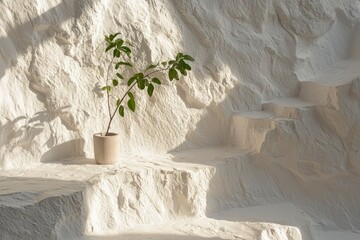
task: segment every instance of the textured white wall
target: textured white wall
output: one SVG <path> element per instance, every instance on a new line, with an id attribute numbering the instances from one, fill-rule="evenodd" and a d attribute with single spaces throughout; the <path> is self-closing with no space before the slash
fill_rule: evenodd
<path id="1" fill-rule="evenodd" d="M 294 1 L 271 0 L 195 1 L 161 1 L 129 0 L 125 1 L 97 0 L 70 0 L 25 1 L 0 0 L 0 104 L 1 108 L 0 125 L 0 167 L 14 168 L 32 163 L 51 161 L 70 155 L 85 155 L 92 158 L 92 134 L 104 130 L 107 120 L 105 99 L 99 88 L 103 84 L 98 81 L 104 78 L 106 63 L 91 53 L 102 40 L 104 34 L 119 31 L 134 42 L 137 49 L 133 60 L 137 68 L 141 68 L 149 61 L 157 61 L 171 57 L 178 51 L 184 51 L 196 59 L 192 73 L 179 84 L 163 84 L 151 99 L 143 94 L 136 94 L 139 106 L 137 112 L 115 121 L 112 131 L 122 134 L 122 149 L 127 153 L 158 152 L 225 144 L 228 136 L 230 118 L 235 110 L 261 109 L 261 102 L 281 96 L 290 96 L 298 93 L 298 81 L 305 80 L 334 62 L 352 56 L 358 56 L 351 51 L 356 33 L 355 28 L 360 16 L 360 3 L 356 0 L 302 0 Z"/>

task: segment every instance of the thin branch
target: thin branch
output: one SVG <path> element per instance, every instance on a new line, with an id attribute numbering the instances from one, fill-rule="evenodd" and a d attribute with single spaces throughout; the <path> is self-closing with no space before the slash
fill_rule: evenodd
<path id="1" fill-rule="evenodd" d="M 105 136 L 106 135 L 107 137 L 107 133 L 108 135 L 110 129 L 111 123 L 117 112 L 119 107 L 121 106 L 121 104 L 127 95 L 131 90 L 137 83 L 137 81 L 135 81 L 125 93 L 121 99 L 120 99 L 119 103 L 116 108 L 112 115 L 110 115 L 110 118 L 106 132 Z"/>
<path id="2" fill-rule="evenodd" d="M 169 65 L 167 68 L 157 69 L 159 70 L 154 70 L 154 71 L 149 73 L 144 76 L 145 77 L 143 78 L 148 77 L 152 74 L 159 72 L 168 70 L 170 67 Z"/>
<path id="3" fill-rule="evenodd" d="M 125 98 L 132 89 L 137 83 L 137 81 L 135 81 L 124 94 L 120 100 L 116 108 L 110 118 L 106 132 L 105 136 L 106 135 L 109 133 L 109 132 L 112 121 L 116 114 L 118 110 Z M 145 75 L 144 78 L 147 77 L 148 77 L 152 74 L 163 71 L 168 70 L 170 66 L 166 67 L 168 68 L 164 68 L 156 70 L 155 70 Z"/>
<path id="4" fill-rule="evenodd" d="M 108 92 L 108 100 L 109 114 L 110 118 L 109 121 L 105 135 L 107 136 L 109 132 L 113 119 L 115 116 L 118 110 L 125 98 L 128 94 L 133 88 L 137 83 L 137 81 L 135 81 L 128 89 L 124 94 L 118 103 L 117 106 L 112 114 L 111 115 L 110 106 L 110 101 L 109 103 L 110 96 Z M 171 67 L 169 66 L 165 67 L 167 68 L 161 68 L 153 71 L 145 75 L 144 78 L 148 77 L 153 74 L 159 72 L 165 71 L 169 69 Z M 108 73 L 109 73 L 110 65 L 111 67 L 114 58 L 113 58 L 110 64 L 108 69 Z M 107 76 L 107 80 L 108 82 L 108 78 Z"/>
<path id="5" fill-rule="evenodd" d="M 110 100 L 110 96 L 108 88 L 106 90 L 107 94 L 107 99 L 108 109 L 109 117 L 111 117 L 111 113 Z M 109 64 L 107 72 L 106 81 L 106 86 L 108 87 L 109 75 L 110 67 L 112 66 L 113 62 L 113 61 L 115 57 L 113 57 L 110 64 Z"/>
<path id="6" fill-rule="evenodd" d="M 97 51 L 102 44 L 106 42 L 105 40 L 103 41 L 97 46 L 93 52 L 93 53 Z"/>

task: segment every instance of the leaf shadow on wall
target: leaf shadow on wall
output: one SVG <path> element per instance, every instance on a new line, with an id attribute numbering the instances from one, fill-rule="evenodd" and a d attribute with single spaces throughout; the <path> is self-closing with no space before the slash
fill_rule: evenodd
<path id="1" fill-rule="evenodd" d="M 83 152 L 85 141 L 80 138 L 73 139 L 60 143 L 58 142 L 58 138 L 56 132 L 51 127 L 51 121 L 58 117 L 62 119 L 63 114 L 67 112 L 62 111 L 70 108 L 70 106 L 66 106 L 54 111 L 48 111 L 50 110 L 40 112 L 36 114 L 37 118 L 32 120 L 40 121 L 42 125 L 47 124 L 51 130 L 51 134 L 46 144 L 46 145 L 49 150 L 43 154 L 40 160 L 43 163 L 56 161 L 59 159 L 76 156 L 84 156 L 84 150 Z M 62 121 L 65 126 L 68 125 L 63 121 Z"/>
<path id="2" fill-rule="evenodd" d="M 49 129 L 50 133 L 44 145 L 49 150 L 42 155 L 41 162 L 50 162 L 62 158 L 74 156 L 83 156 L 84 154 L 83 150 L 84 144 L 84 140 L 79 138 L 68 141 L 62 143 L 58 143 L 58 139 L 56 135 L 56 131 L 52 128 L 51 121 L 59 117 L 60 119 L 64 112 L 70 106 L 66 106 L 56 110 L 48 110 L 35 113 L 32 117 L 20 116 L 12 120 L 8 118 L 5 124 L 0 124 L 0 148 L 6 147 L 7 151 L 13 151 L 17 146 L 26 149 L 30 149 L 33 147 L 33 143 L 36 138 L 45 131 L 45 128 Z"/>
<path id="3" fill-rule="evenodd" d="M 50 39 L 54 37 L 60 46 L 62 44 L 61 40 L 64 35 L 68 36 L 70 34 L 61 29 L 61 24 L 71 19 L 75 21 L 74 22 L 71 34 L 78 34 L 77 18 L 81 17 L 86 8 L 91 8 L 99 1 L 85 0 L 80 1 L 76 0 L 62 0 L 55 6 L 41 14 L 35 16 L 35 12 L 28 12 L 27 14 L 34 17 L 28 20 L 13 26 L 8 26 L 5 30 L 7 36 L 0 36 L 0 81 L 7 69 L 16 66 L 19 57 L 28 53 L 29 49 L 33 51 Z M 21 81 L 23 84 L 28 85 L 28 88 L 37 95 L 38 100 L 43 103 L 47 110 L 35 113 L 32 117 L 21 116 L 14 119 L 5 119 L 5 123 L 0 126 L 0 147 L 5 146 L 7 152 L 11 151 L 16 147 L 30 149 L 39 134 L 45 130 L 45 125 L 51 129 L 51 122 L 54 118 L 58 117 L 62 118 L 61 110 L 65 108 L 55 109 L 47 104 L 46 98 L 47 96 L 33 86 L 32 80 L 28 78 L 28 82 Z M 71 156 L 83 156 L 84 139 L 75 139 L 59 144 L 54 134 L 53 129 L 51 134 L 44 146 L 51 149 L 41 157 L 41 162 L 47 162 L 55 160 L 59 158 Z M 66 118 L 60 119 L 64 123 L 65 127 L 74 130 L 66 125 Z"/>
<path id="4" fill-rule="evenodd" d="M 5 124 L 0 124 L 0 148 L 4 146 L 11 152 L 15 147 L 30 148 L 33 141 L 39 134 L 43 131 L 44 127 L 43 123 L 37 122 L 37 118 L 35 113 L 35 117 L 29 119 L 24 116 L 20 116 L 12 120 L 7 118 Z M 25 121 L 25 124 L 20 125 L 22 121 Z"/>

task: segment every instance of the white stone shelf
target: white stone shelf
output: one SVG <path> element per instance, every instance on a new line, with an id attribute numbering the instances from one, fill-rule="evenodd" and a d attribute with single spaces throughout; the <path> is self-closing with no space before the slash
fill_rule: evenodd
<path id="1" fill-rule="evenodd" d="M 226 211 L 219 212 L 208 217 L 197 218 L 184 221 L 176 221 L 164 224 L 139 225 L 134 228 L 130 228 L 116 234 L 103 234 L 83 236 L 80 240 L 115 240 L 119 239 L 134 240 L 142 240 L 146 239 L 157 240 L 198 240 L 245 239 L 298 240 L 358 240 L 360 236 L 358 232 L 327 230 L 314 222 L 314 220 L 298 207 L 287 202 L 272 204 L 250 207 L 236 208 Z"/>
<path id="2" fill-rule="evenodd" d="M 360 60 L 356 59 L 350 59 L 337 62 L 325 69 L 319 74 L 314 77 L 302 82 L 303 83 L 312 83 L 325 86 L 329 86 L 336 87 L 348 84 L 360 77 Z"/>
<path id="3" fill-rule="evenodd" d="M 0 239 L 62 239 L 109 240 L 123 238 L 130 240 L 145 239 L 163 240 L 168 239 L 186 240 L 201 239 L 256 239 L 305 240 L 309 239 L 324 240 L 332 233 L 349 240 L 358 239 L 359 235 L 351 232 L 331 231 L 323 231 L 316 221 L 296 205 L 291 203 L 269 204 L 283 198 L 283 189 L 277 189 L 282 179 L 290 180 L 289 176 L 283 177 L 283 168 L 268 165 L 269 171 L 276 171 L 280 182 L 274 184 L 268 174 L 247 155 L 235 148 L 214 148 L 212 149 L 201 149 L 164 155 L 124 156 L 124 162 L 116 165 L 106 166 L 95 165 L 93 160 L 80 158 L 69 158 L 60 163 L 41 164 L 31 169 L 27 169 L 1 172 L 0 183 Z M 295 186 L 293 182 L 286 182 L 291 186 Z"/>
<path id="4" fill-rule="evenodd" d="M 231 196 L 226 196 L 226 188 L 210 182 L 215 175 L 225 183 L 233 176 L 228 176 L 220 170 L 229 161 L 241 161 L 244 154 L 233 148 L 222 148 L 218 149 L 203 149 L 171 154 L 138 156 L 124 156 L 123 162 L 116 165 L 104 166 L 95 165 L 93 160 L 78 158 L 70 158 L 58 163 L 41 164 L 31 169 L 27 169 L 1 172 L 0 181 L 0 239 L 12 236 L 14 240 L 23 237 L 30 239 L 50 239 L 61 236 L 79 236 L 85 233 L 92 233 L 112 231 L 118 231 L 124 228 L 138 224 L 157 223 L 165 222 L 176 218 L 205 216 L 206 213 L 217 211 L 221 209 L 221 204 L 218 195 L 231 201 Z M 235 189 L 231 189 L 227 194 L 232 194 Z"/>
<path id="5" fill-rule="evenodd" d="M 302 233 L 299 229 L 298 222 L 294 225 L 276 223 L 290 217 L 292 213 L 296 217 L 300 216 L 303 220 L 307 217 L 293 206 L 286 204 L 270 205 L 266 206 L 240 209 L 240 208 L 233 209 L 229 211 L 225 211 L 212 216 L 194 219 L 187 221 L 179 221 L 161 225 L 156 225 L 138 226 L 135 228 L 128 229 L 119 234 L 113 235 L 96 235 L 83 237 L 83 240 L 113 240 L 117 239 L 138 240 L 148 239 L 159 240 L 200 240 L 241 239 L 265 239 L 288 240 L 304 240 Z M 259 217 L 259 215 L 264 215 L 264 210 L 268 212 L 267 217 Z M 267 222 L 263 220 L 267 219 L 274 219 L 274 222 Z M 282 208 L 282 212 L 273 213 Z M 245 213 L 249 211 L 252 213 Z"/>
<path id="6" fill-rule="evenodd" d="M 263 104 L 263 110 L 271 113 L 278 117 L 289 118 L 298 119 L 305 113 L 309 112 L 314 105 L 313 103 L 303 100 L 297 97 L 288 97 L 286 98 L 281 98 L 270 101 Z"/>
<path id="7" fill-rule="evenodd" d="M 301 87 L 299 97 L 300 98 L 313 103 L 317 105 L 332 105 L 337 108 L 341 101 L 345 101 L 346 97 L 352 92 L 358 92 L 359 88 L 360 76 L 360 60 L 346 60 L 338 62 L 326 69 L 322 73 L 317 75 L 313 78 L 306 81 L 301 82 Z"/>

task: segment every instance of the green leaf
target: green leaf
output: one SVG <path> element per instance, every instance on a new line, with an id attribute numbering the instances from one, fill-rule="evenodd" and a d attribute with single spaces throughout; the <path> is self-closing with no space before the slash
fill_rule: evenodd
<path id="1" fill-rule="evenodd" d="M 194 61 L 194 58 L 188 55 L 185 55 L 182 57 L 186 60 L 190 61 Z"/>
<path id="2" fill-rule="evenodd" d="M 157 84 L 160 85 L 161 85 L 161 82 L 158 78 L 154 77 L 156 78 L 152 78 L 152 82 Z"/>
<path id="3" fill-rule="evenodd" d="M 105 41 L 109 43 L 111 42 L 111 41 L 107 35 L 105 35 Z"/>
<path id="4" fill-rule="evenodd" d="M 114 35 L 110 34 L 109 36 L 109 40 L 112 41 L 114 40 L 116 36 L 120 34 L 121 33 L 115 33 Z"/>
<path id="5" fill-rule="evenodd" d="M 112 82 L 114 86 L 117 86 L 118 84 L 118 80 L 114 79 L 113 78 Z"/>
<path id="6" fill-rule="evenodd" d="M 113 53 L 113 57 L 115 57 L 119 58 L 121 53 L 118 49 L 114 49 Z"/>
<path id="7" fill-rule="evenodd" d="M 121 45 L 120 46 L 124 43 L 124 40 L 120 38 L 115 41 L 115 42 L 117 45 L 117 46 Z"/>
<path id="8" fill-rule="evenodd" d="M 178 65 L 177 67 L 176 65 L 176 69 L 178 69 L 182 75 L 186 75 L 186 71 L 184 67 L 182 65 Z"/>
<path id="9" fill-rule="evenodd" d="M 175 63 L 177 61 L 172 60 L 168 62 L 170 65 Z"/>
<path id="10" fill-rule="evenodd" d="M 165 66 L 164 67 L 169 63 L 165 62 L 160 63 L 163 65 L 161 66 Z"/>
<path id="11" fill-rule="evenodd" d="M 116 57 L 119 58 L 121 54 L 120 50 L 119 52 L 118 50 Z"/>
<path id="12" fill-rule="evenodd" d="M 186 62 L 185 64 L 184 60 L 180 60 L 178 64 L 176 65 L 176 69 L 178 69 L 181 73 L 183 75 L 187 74 L 186 73 L 185 66 Z"/>
<path id="13" fill-rule="evenodd" d="M 140 79 L 144 78 L 144 74 L 140 72 L 140 73 L 137 74 L 137 75 L 139 78 Z"/>
<path id="14" fill-rule="evenodd" d="M 133 67 L 132 64 L 131 64 L 128 62 L 119 62 L 120 65 L 125 65 L 131 67 Z"/>
<path id="15" fill-rule="evenodd" d="M 116 103 L 116 106 L 119 106 L 121 102 L 121 100 L 119 98 Z"/>
<path id="16" fill-rule="evenodd" d="M 118 42 L 116 46 L 118 50 L 120 50 L 122 46 L 123 42 L 123 40 L 122 40 Z M 119 38 L 119 40 L 120 40 L 120 39 Z"/>
<path id="17" fill-rule="evenodd" d="M 101 88 L 104 92 L 105 90 L 109 92 L 111 91 L 111 87 L 109 86 L 105 86 Z"/>
<path id="18" fill-rule="evenodd" d="M 157 63 L 156 65 L 152 64 L 148 66 L 145 70 L 146 71 L 157 67 Z"/>
<path id="19" fill-rule="evenodd" d="M 153 93 L 154 89 L 154 85 L 150 83 L 148 86 L 147 91 L 149 96 L 151 97 Z"/>
<path id="20" fill-rule="evenodd" d="M 140 78 L 138 81 L 138 88 L 142 90 L 145 88 L 146 80 L 147 79 Z"/>
<path id="21" fill-rule="evenodd" d="M 116 73 L 116 76 L 121 79 L 125 79 L 124 78 L 120 73 Z"/>
<path id="22" fill-rule="evenodd" d="M 119 62 L 115 65 L 115 69 L 118 69 L 121 65 L 125 65 L 131 67 L 133 66 L 128 62 Z"/>
<path id="23" fill-rule="evenodd" d="M 184 76 L 188 75 L 187 74 L 186 70 L 184 69 L 183 69 L 179 72 Z M 177 78 L 177 80 L 178 80 L 178 79 Z"/>
<path id="24" fill-rule="evenodd" d="M 174 79 L 178 80 L 179 78 L 177 71 L 173 68 L 171 68 L 170 70 L 169 68 L 169 73 L 168 73 L 170 81 L 172 81 Z"/>
<path id="25" fill-rule="evenodd" d="M 128 106 L 131 111 L 135 112 L 135 100 L 132 98 L 130 98 L 128 102 Z"/>
<path id="26" fill-rule="evenodd" d="M 131 49 L 128 47 L 124 46 L 120 48 L 122 49 L 121 50 L 126 53 L 131 53 Z"/>
<path id="27" fill-rule="evenodd" d="M 118 32 L 119 33 L 115 33 L 113 36 L 112 34 L 113 38 L 112 37 L 111 42 L 114 38 L 115 39 L 116 36 L 122 34 Z"/>
<path id="28" fill-rule="evenodd" d="M 179 65 L 183 66 L 182 67 L 186 64 L 184 60 L 182 58 L 179 62 Z"/>
<path id="29" fill-rule="evenodd" d="M 176 60 L 179 60 L 183 55 L 183 53 L 178 53 L 176 57 Z"/>
<path id="30" fill-rule="evenodd" d="M 130 78 L 129 79 L 127 83 L 128 86 L 131 86 L 134 81 L 137 80 L 138 76 L 136 74 Z"/>
<path id="31" fill-rule="evenodd" d="M 119 108 L 119 113 L 121 117 L 124 117 L 124 106 L 121 105 Z"/>
<path id="32" fill-rule="evenodd" d="M 106 52 L 107 52 L 113 48 L 116 44 L 114 43 L 110 43 L 112 44 L 109 44 L 105 51 Z"/>
<path id="33" fill-rule="evenodd" d="M 184 67 L 186 70 L 191 70 L 191 66 L 187 64 L 185 64 Z"/>
<path id="34" fill-rule="evenodd" d="M 134 99 L 134 96 L 132 92 L 128 92 L 128 95 L 130 99 Z"/>

